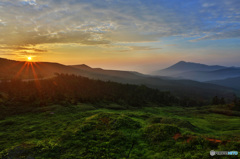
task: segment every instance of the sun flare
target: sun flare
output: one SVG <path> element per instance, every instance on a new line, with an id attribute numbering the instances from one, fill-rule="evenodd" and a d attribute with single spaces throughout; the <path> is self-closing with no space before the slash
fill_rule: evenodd
<path id="1" fill-rule="evenodd" d="M 32 59 L 33 58 L 29 56 L 28 58 L 27 56 L 28 61 L 31 61 Z"/>

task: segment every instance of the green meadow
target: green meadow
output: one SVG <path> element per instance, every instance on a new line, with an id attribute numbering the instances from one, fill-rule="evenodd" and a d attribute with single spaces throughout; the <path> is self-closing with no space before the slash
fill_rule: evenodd
<path id="1" fill-rule="evenodd" d="M 235 111 L 235 116 L 223 114 L 212 110 L 227 109 L 228 105 L 222 106 L 184 107 L 167 106 L 169 107 L 148 107 L 136 108 L 132 107 L 128 108 L 117 104 L 108 104 L 104 106 L 95 104 L 80 104 L 68 106 L 55 105 L 38 107 L 35 111 L 7 117 L 0 121 L 0 158 L 7 159 L 14 158 L 43 159 L 41 158 L 57 159 L 94 158 L 98 159 L 115 158 L 147 158 L 151 159 L 184 158 L 210 158 L 209 150 L 236 151 L 240 151 L 240 117 L 236 114 L 240 112 Z M 221 158 L 237 158 L 237 156 L 221 156 Z"/>

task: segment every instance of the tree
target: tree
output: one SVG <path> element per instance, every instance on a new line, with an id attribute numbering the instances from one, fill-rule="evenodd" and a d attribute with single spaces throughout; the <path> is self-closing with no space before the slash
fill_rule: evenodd
<path id="1" fill-rule="evenodd" d="M 238 110 L 240 110 L 240 99 L 238 99 L 235 95 L 234 101 L 233 99 L 234 106 L 234 110 L 240 111 Z"/>
<path id="2" fill-rule="evenodd" d="M 235 106 L 238 105 L 239 101 L 237 97 L 238 96 L 235 96 L 233 102 Z"/>
<path id="3" fill-rule="evenodd" d="M 219 105 L 220 101 L 219 103 L 219 99 L 218 96 L 215 96 L 212 100 L 212 105 Z"/>
<path id="4" fill-rule="evenodd" d="M 223 97 L 220 99 L 220 103 L 218 103 L 222 105 L 226 104 L 225 99 Z"/>

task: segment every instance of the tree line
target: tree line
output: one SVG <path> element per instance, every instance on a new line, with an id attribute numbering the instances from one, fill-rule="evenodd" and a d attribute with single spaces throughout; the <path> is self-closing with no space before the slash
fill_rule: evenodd
<path id="1" fill-rule="evenodd" d="M 25 106 L 43 106 L 51 104 L 77 104 L 78 102 L 97 103 L 111 102 L 139 107 L 145 106 L 149 104 L 166 105 L 172 105 L 178 102 L 178 98 L 172 95 L 168 92 L 163 92 L 156 89 L 152 89 L 142 85 L 121 84 L 116 82 L 95 80 L 80 76 L 75 75 L 63 74 L 59 74 L 55 77 L 50 79 L 31 81 L 22 81 L 19 79 L 15 79 L 8 81 L 3 81 L 0 85 L 0 94 L 1 104 L 8 105 L 8 106 L 17 105 L 22 107 Z"/>
<path id="2" fill-rule="evenodd" d="M 180 98 L 173 96 L 170 92 L 166 92 L 160 91 L 156 89 L 149 88 L 143 85 L 122 84 L 114 82 L 108 81 L 95 80 L 80 76 L 75 75 L 63 74 L 57 74 L 56 77 L 50 79 L 30 81 L 22 81 L 19 79 L 13 79 L 9 81 L 2 81 L 0 84 L 0 105 L 2 110 L 5 109 L 12 108 L 13 112 L 25 111 L 25 109 L 45 106 L 53 104 L 68 105 L 73 105 L 79 103 L 92 103 L 96 104 L 103 103 L 116 103 L 122 105 L 134 107 L 142 107 L 155 105 L 160 106 L 167 106 L 174 105 L 185 106 L 185 107 L 202 105 L 206 104 L 200 101 L 194 100 L 190 98 Z M 224 98 L 213 97 L 213 104 L 225 104 Z M 239 103 L 237 98 L 235 104 Z"/>

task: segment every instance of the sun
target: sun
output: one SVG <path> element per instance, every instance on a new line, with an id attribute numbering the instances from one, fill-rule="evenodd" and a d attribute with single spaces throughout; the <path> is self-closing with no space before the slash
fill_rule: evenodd
<path id="1" fill-rule="evenodd" d="M 27 56 L 28 61 L 31 61 L 32 59 L 33 58 L 29 56 L 28 58 Z"/>

